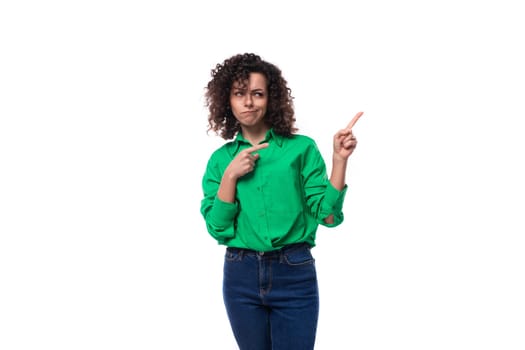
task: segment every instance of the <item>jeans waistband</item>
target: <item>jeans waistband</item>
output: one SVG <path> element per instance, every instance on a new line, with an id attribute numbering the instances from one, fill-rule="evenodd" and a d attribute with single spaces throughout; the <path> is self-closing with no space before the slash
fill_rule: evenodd
<path id="1" fill-rule="evenodd" d="M 268 257 L 276 256 L 280 256 L 285 253 L 296 250 L 304 248 L 310 248 L 309 244 L 305 242 L 301 242 L 303 243 L 298 243 L 287 245 L 279 249 L 270 251 L 258 251 L 249 249 L 232 247 L 228 247 L 227 250 L 228 252 L 240 254 L 244 256 L 249 255 L 256 255 Z"/>

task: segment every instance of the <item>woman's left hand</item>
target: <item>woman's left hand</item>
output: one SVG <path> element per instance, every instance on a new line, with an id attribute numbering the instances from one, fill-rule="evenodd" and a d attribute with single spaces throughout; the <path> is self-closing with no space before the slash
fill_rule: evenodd
<path id="1" fill-rule="evenodd" d="M 352 129 L 355 124 L 363 114 L 363 112 L 358 112 L 354 117 L 347 126 L 346 128 L 339 131 L 334 135 L 334 158 L 336 157 L 341 160 L 346 160 L 353 152 L 357 145 L 357 140 L 353 134 Z"/>

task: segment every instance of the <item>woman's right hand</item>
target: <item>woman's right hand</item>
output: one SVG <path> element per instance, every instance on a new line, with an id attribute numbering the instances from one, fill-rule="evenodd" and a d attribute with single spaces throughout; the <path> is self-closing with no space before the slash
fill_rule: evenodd
<path id="1" fill-rule="evenodd" d="M 236 157 L 231 161 L 229 165 L 225 171 L 225 175 L 227 175 L 231 180 L 236 180 L 250 172 L 252 172 L 255 166 L 256 162 L 259 158 L 259 154 L 253 152 L 266 148 L 270 145 L 267 143 L 262 143 L 245 149 L 238 153 Z"/>

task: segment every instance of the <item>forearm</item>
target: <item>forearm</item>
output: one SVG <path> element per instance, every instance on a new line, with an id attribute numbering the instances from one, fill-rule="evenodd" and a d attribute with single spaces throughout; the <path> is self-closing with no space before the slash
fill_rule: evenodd
<path id="1" fill-rule="evenodd" d="M 346 172 L 348 159 L 338 159 L 334 156 L 331 173 L 330 180 L 333 187 L 338 190 L 341 191 L 344 187 L 346 183 L 345 182 Z"/>
<path id="2" fill-rule="evenodd" d="M 337 159 L 334 157 L 333 161 L 331 174 L 330 178 L 330 182 L 334 188 L 340 191 L 344 189 L 345 183 L 346 172 L 347 164 L 347 159 L 343 160 Z M 332 214 L 325 218 L 324 221 L 327 224 L 334 224 L 334 215 Z"/>
<path id="3" fill-rule="evenodd" d="M 218 198 L 224 202 L 233 203 L 235 202 L 236 191 L 237 179 L 228 172 L 226 171 L 223 176 L 217 194 Z"/>
<path id="4" fill-rule="evenodd" d="M 341 191 L 346 187 L 345 179 L 348 160 L 349 157 L 353 152 L 357 145 L 357 141 L 352 132 L 352 128 L 360 117 L 362 116 L 363 112 L 359 112 L 351 121 L 346 128 L 339 131 L 335 134 L 333 139 L 334 143 L 334 148 L 332 169 L 330 179 L 330 183 L 336 190 Z M 328 224 L 334 224 L 335 221 L 333 213 L 323 220 Z"/>

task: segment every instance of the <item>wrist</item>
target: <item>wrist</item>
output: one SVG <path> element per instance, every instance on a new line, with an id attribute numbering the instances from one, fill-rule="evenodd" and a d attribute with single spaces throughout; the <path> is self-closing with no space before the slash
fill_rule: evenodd
<path id="1" fill-rule="evenodd" d="M 227 168 L 224 173 L 223 175 L 223 179 L 227 180 L 225 181 L 236 182 L 238 178 L 238 177 L 236 174 L 229 169 Z"/>
<path id="2" fill-rule="evenodd" d="M 348 157 L 343 157 L 336 154 L 333 154 L 332 161 L 334 165 L 339 165 L 346 166 L 348 162 Z"/>

